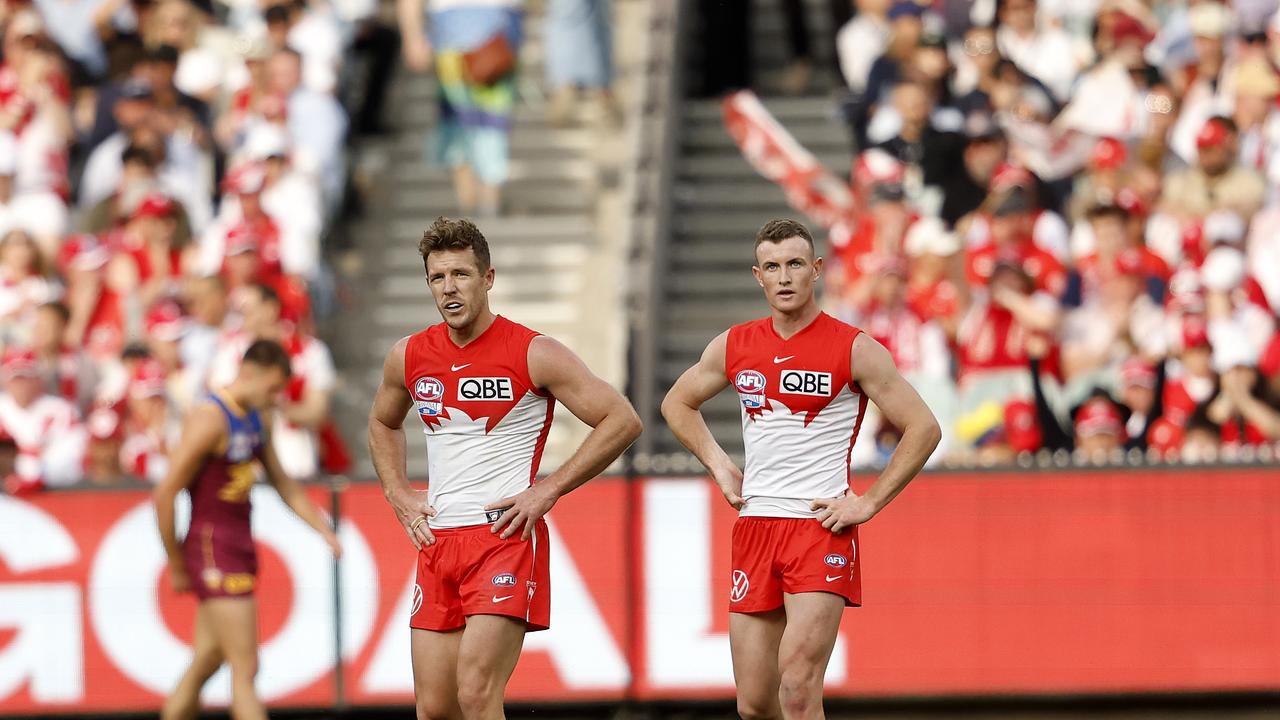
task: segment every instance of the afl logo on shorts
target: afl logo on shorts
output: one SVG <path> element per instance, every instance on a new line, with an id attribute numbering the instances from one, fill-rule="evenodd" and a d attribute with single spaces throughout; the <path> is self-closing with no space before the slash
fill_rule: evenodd
<path id="1" fill-rule="evenodd" d="M 414 384 L 414 398 L 418 403 L 418 410 L 421 416 L 435 417 L 441 414 L 442 408 L 441 400 L 444 393 L 444 384 L 434 377 L 423 377 L 416 380 Z"/>
<path id="2" fill-rule="evenodd" d="M 492 577 L 492 584 L 499 587 L 514 587 L 516 584 L 516 576 L 511 573 L 502 573 Z"/>
<path id="3" fill-rule="evenodd" d="M 835 568 L 842 568 L 846 566 L 848 562 L 844 556 L 834 553 L 825 556 L 824 561 L 828 566 Z"/>
<path id="4" fill-rule="evenodd" d="M 745 572 L 740 570 L 734 570 L 732 573 L 732 583 L 730 593 L 730 601 L 736 603 L 744 599 L 749 589 L 749 581 Z"/>
<path id="5" fill-rule="evenodd" d="M 751 409 L 758 409 L 764 407 L 766 379 L 764 375 L 754 370 L 741 370 L 735 377 L 734 384 L 739 394 L 744 408 Z"/>

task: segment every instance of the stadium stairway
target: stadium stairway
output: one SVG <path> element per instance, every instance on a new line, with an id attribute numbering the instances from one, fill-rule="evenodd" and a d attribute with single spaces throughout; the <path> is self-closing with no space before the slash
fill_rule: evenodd
<path id="1" fill-rule="evenodd" d="M 595 105 L 581 104 L 568 128 L 548 124 L 543 79 L 542 2 L 527 5 L 526 40 L 520 51 L 519 97 L 512 136 L 511 179 L 505 189 L 502 216 L 476 221 L 490 242 L 496 279 L 490 302 L 496 312 L 555 337 L 577 352 L 601 376 L 622 388 L 625 373 L 626 325 L 623 306 L 627 227 L 623 181 L 629 149 L 626 130 L 609 130 Z M 373 477 L 364 442 L 367 412 L 380 379 L 384 354 L 397 339 L 440 320 L 425 283 L 416 243 L 435 216 L 458 214 L 448 170 L 426 164 L 427 138 L 438 114 L 435 78 L 398 69 L 390 93 L 387 115 L 395 131 L 382 138 L 361 139 L 353 158 L 353 181 L 363 202 L 362 212 L 343 226 L 347 248 L 332 257 L 337 274 L 341 310 L 325 329 L 342 379 L 334 402 L 337 419 L 356 456 L 354 477 Z M 628 119 L 642 67 L 643 33 L 615 33 L 616 92 Z M 543 467 L 552 468 L 572 450 L 587 428 L 561 407 L 548 442 Z M 615 27 L 644 27 L 648 10 L 646 0 L 621 0 L 613 5 Z M 426 458 L 414 427 L 410 427 L 409 476 L 425 477 Z"/>
<path id="2" fill-rule="evenodd" d="M 657 375 L 644 417 L 658 418 L 662 396 L 683 370 L 695 362 L 708 341 L 732 324 L 764 315 L 762 295 L 751 274 L 753 234 L 768 219 L 794 215 L 779 188 L 754 172 L 724 128 L 718 99 L 685 99 L 680 117 L 671 201 L 673 215 L 665 251 L 657 253 L 658 267 L 654 268 L 658 336 L 653 345 L 657 356 L 651 362 Z M 809 90 L 801 96 L 782 95 L 782 76 L 788 59 L 779 0 L 753 0 L 753 54 L 755 89 L 767 107 L 790 132 L 836 174 L 847 175 L 852 157 L 847 128 L 838 120 L 831 94 L 835 74 L 829 69 L 832 46 L 827 4 L 821 0 L 806 0 L 815 57 L 814 75 Z M 714 436 L 733 456 L 742 457 L 739 406 L 731 393 L 723 393 L 703 408 Z M 650 422 L 642 448 L 652 454 L 682 456 L 684 450 L 661 422 Z M 697 27 L 687 34 L 686 87 L 697 87 Z M 683 457 L 667 467 L 677 470 L 693 468 Z M 814 228 L 816 238 L 826 234 Z"/>

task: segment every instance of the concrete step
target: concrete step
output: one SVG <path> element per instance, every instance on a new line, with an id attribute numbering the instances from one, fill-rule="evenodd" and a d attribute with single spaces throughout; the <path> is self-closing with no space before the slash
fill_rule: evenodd
<path id="1" fill-rule="evenodd" d="M 792 121 L 801 121 L 829 117 L 833 112 L 831 101 L 826 95 L 813 94 L 799 97 L 769 98 L 763 100 L 765 106 L 780 123 L 787 125 Z M 682 115 L 686 122 L 714 122 L 722 117 L 721 101 L 716 99 L 688 99 L 683 102 Z"/>
<path id="2" fill-rule="evenodd" d="M 596 172 L 594 164 L 586 158 L 566 157 L 557 162 L 535 161 L 526 161 L 520 158 L 512 158 L 510 162 L 510 181 L 552 182 L 581 181 L 594 179 Z M 426 183 L 448 178 L 448 170 L 421 162 L 412 162 L 395 168 L 394 179 L 396 183 Z"/>
<path id="3" fill-rule="evenodd" d="M 817 153 L 828 151 L 848 150 L 851 146 L 850 134 L 847 128 L 822 116 L 821 118 L 787 121 L 786 128 L 795 138 L 797 142 L 811 152 Z M 737 144 L 721 123 L 698 123 L 685 128 L 682 137 L 682 145 L 687 151 L 698 152 L 705 152 L 713 150 L 728 150 L 739 152 Z"/>
<path id="4" fill-rule="evenodd" d="M 718 182 L 725 179 L 742 181 L 751 178 L 760 178 L 762 182 L 767 182 L 740 154 L 725 152 L 692 153 L 687 151 L 681 163 L 681 171 L 679 176 L 682 181 L 711 181 Z M 847 176 L 852 165 L 852 154 L 850 150 L 834 148 L 830 149 L 814 148 L 815 158 L 830 171 L 838 176 Z"/>

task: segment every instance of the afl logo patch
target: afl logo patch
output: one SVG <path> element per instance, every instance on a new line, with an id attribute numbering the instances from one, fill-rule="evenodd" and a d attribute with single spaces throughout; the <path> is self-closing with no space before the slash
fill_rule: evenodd
<path id="1" fill-rule="evenodd" d="M 742 370 L 735 375 L 734 385 L 738 392 L 744 408 L 751 409 L 758 409 L 764 407 L 765 396 L 764 391 L 767 382 L 765 376 L 756 370 Z"/>
<path id="2" fill-rule="evenodd" d="M 511 573 L 502 573 L 492 577 L 492 584 L 499 587 L 514 587 L 516 584 L 516 576 Z"/>
<path id="3" fill-rule="evenodd" d="M 444 384 L 436 378 L 427 376 L 415 380 L 413 393 L 420 415 L 428 417 L 439 416 L 442 410 L 442 399 L 444 392 Z"/>
<path id="4" fill-rule="evenodd" d="M 824 561 L 828 566 L 835 568 L 842 568 L 846 566 L 848 562 L 844 556 L 833 553 L 825 556 Z"/>

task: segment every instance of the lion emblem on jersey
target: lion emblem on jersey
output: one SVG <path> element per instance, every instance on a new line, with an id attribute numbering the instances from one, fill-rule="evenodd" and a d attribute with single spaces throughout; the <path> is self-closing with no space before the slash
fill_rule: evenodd
<path id="1" fill-rule="evenodd" d="M 765 398 L 764 391 L 767 381 L 763 374 L 754 370 L 741 370 L 735 377 L 734 384 L 744 408 L 749 411 L 762 409 L 765 405 Z"/>
<path id="2" fill-rule="evenodd" d="M 444 384 L 439 380 L 430 376 L 417 379 L 414 384 L 414 398 L 418 405 L 418 412 L 425 417 L 435 417 L 440 415 L 442 411 L 442 400 L 444 393 Z"/>

